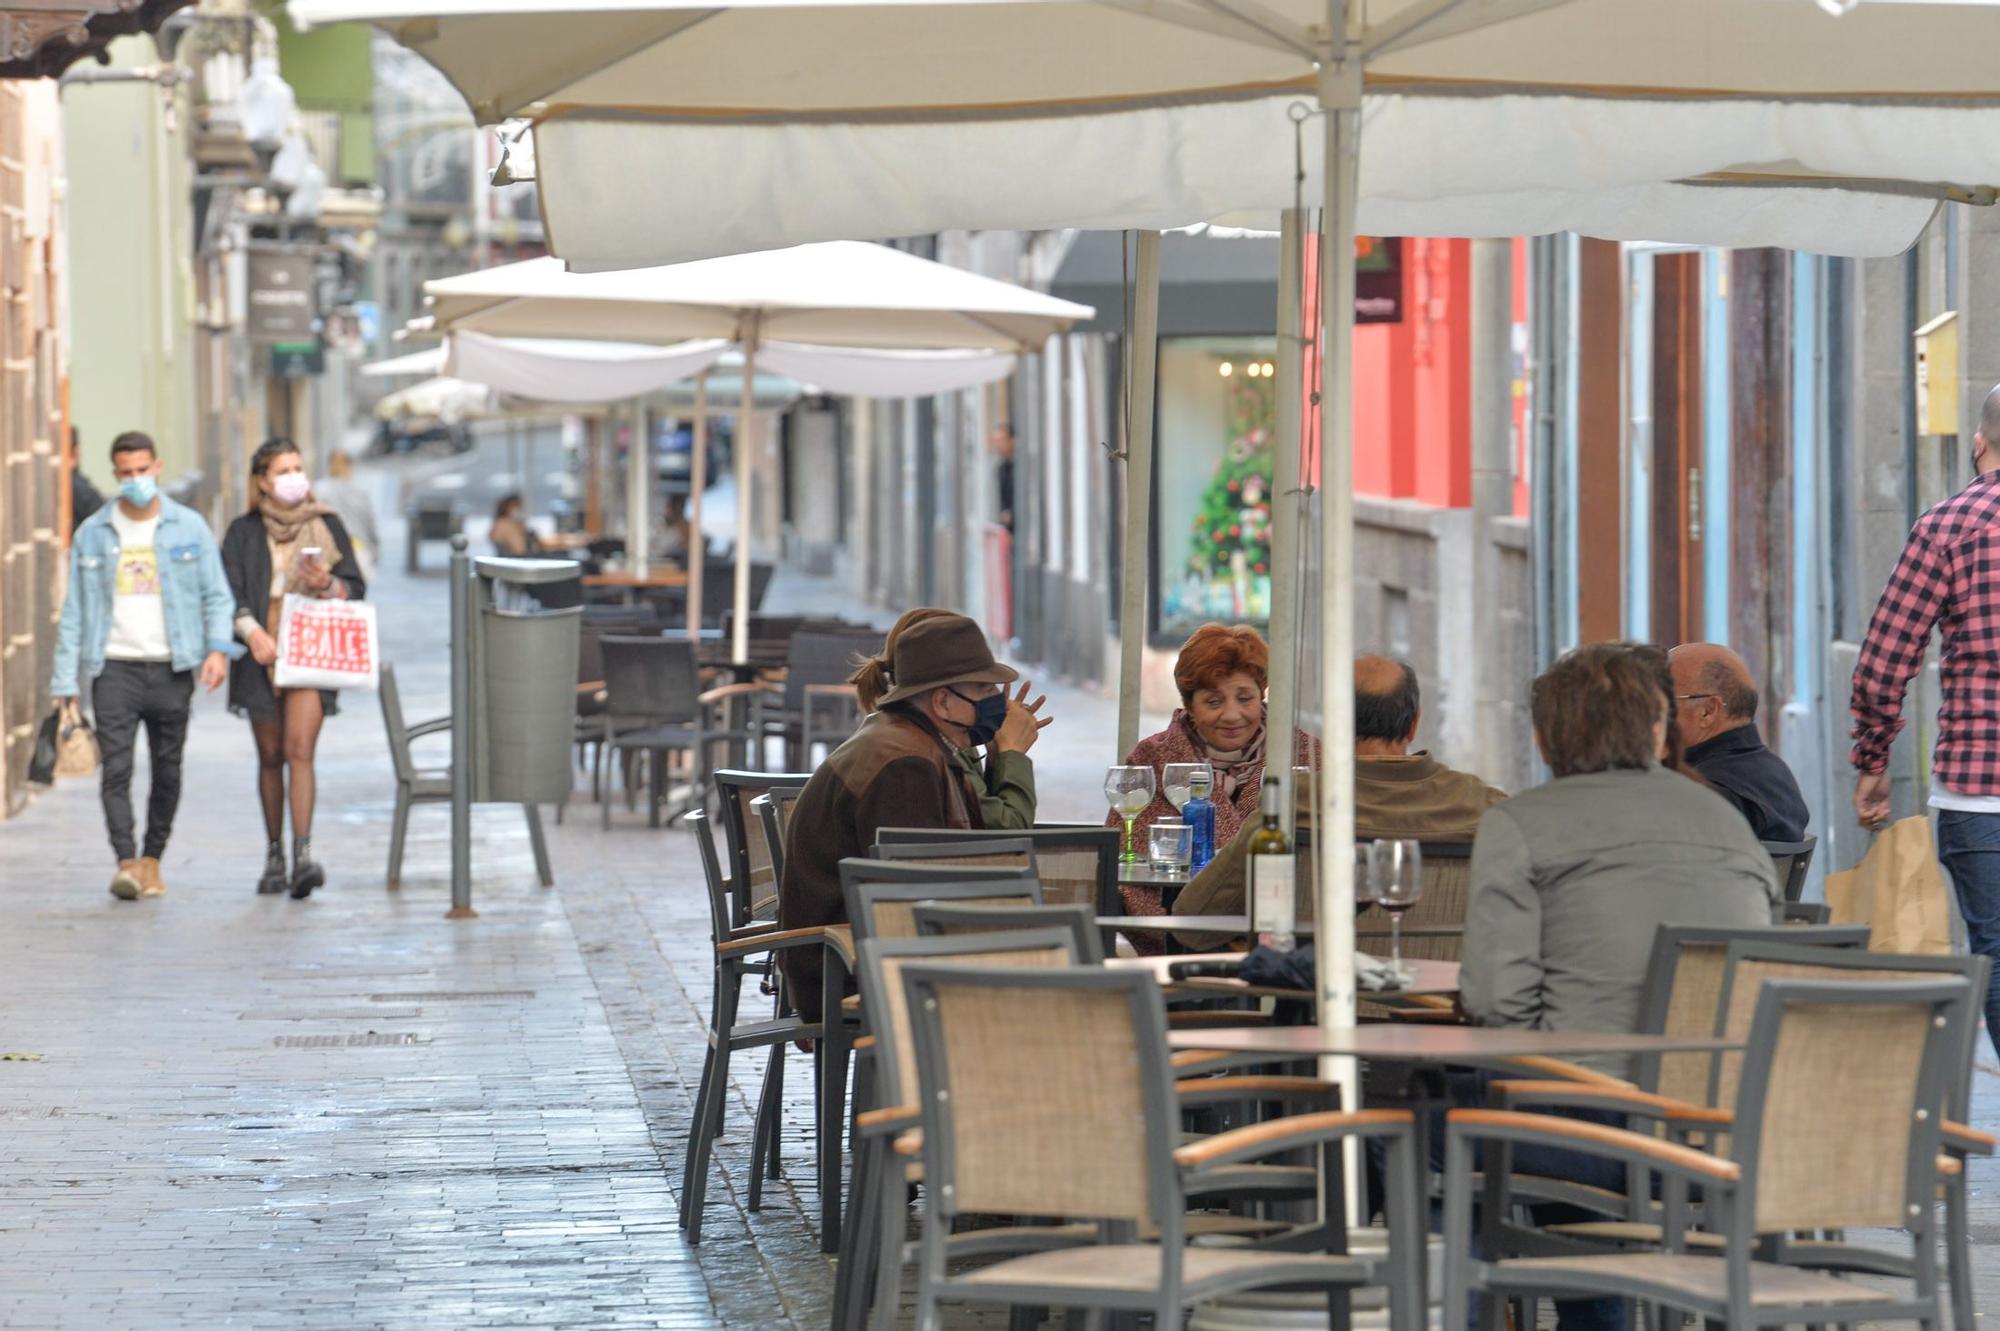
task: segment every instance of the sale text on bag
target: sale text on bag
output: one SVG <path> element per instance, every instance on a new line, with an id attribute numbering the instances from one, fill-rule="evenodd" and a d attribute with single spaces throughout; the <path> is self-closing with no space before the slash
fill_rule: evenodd
<path id="1" fill-rule="evenodd" d="M 361 674 L 372 673 L 371 636 L 367 622 L 360 617 L 321 612 L 295 615 L 289 625 L 291 631 L 286 647 L 285 660 L 289 665 Z"/>

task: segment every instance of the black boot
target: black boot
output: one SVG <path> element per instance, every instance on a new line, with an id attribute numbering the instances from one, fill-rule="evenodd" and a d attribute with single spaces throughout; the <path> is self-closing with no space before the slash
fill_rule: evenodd
<path id="1" fill-rule="evenodd" d="M 324 869 L 311 859 L 310 837 L 294 837 L 293 854 L 293 867 L 290 886 L 290 894 L 293 899 L 304 899 L 325 882 Z"/>
<path id="2" fill-rule="evenodd" d="M 256 887 L 259 895 L 276 894 L 286 891 L 289 880 L 282 843 L 274 840 L 267 848 L 267 860 Z"/>

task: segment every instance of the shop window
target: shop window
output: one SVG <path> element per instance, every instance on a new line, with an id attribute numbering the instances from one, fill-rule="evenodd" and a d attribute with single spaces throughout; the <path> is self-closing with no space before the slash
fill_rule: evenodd
<path id="1" fill-rule="evenodd" d="M 1211 621 L 1264 627 L 1269 620 L 1273 454 L 1275 427 L 1274 338 L 1167 338 L 1161 342 L 1158 384 L 1154 606 L 1155 639 L 1162 645 L 1178 645 L 1196 626 Z"/>

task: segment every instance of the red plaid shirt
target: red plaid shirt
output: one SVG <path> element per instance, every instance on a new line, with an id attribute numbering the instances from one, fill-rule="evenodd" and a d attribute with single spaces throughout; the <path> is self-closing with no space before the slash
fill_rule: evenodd
<path id="1" fill-rule="evenodd" d="M 1892 742 L 1903 725 L 1901 714 L 1907 684 L 1919 672 L 1932 627 L 1941 629 L 1939 735 L 1934 756 L 1933 776 L 1953 792 L 1977 796 L 2000 795 L 2000 472 L 1986 472 L 1953 497 L 1931 508 L 1918 520 L 1870 621 L 1854 674 L 1851 698 L 1853 765 L 1859 772 L 1883 772 Z"/>

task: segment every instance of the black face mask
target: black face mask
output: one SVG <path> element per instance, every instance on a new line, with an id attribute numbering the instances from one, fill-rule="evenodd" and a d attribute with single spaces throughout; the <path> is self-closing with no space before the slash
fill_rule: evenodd
<path id="1" fill-rule="evenodd" d="M 968 698 L 952 689 L 953 696 L 972 704 L 975 710 L 974 720 L 968 728 L 969 742 L 974 746 L 988 744 L 997 734 L 1007 715 L 1007 698 L 1004 692 L 977 699 Z"/>

